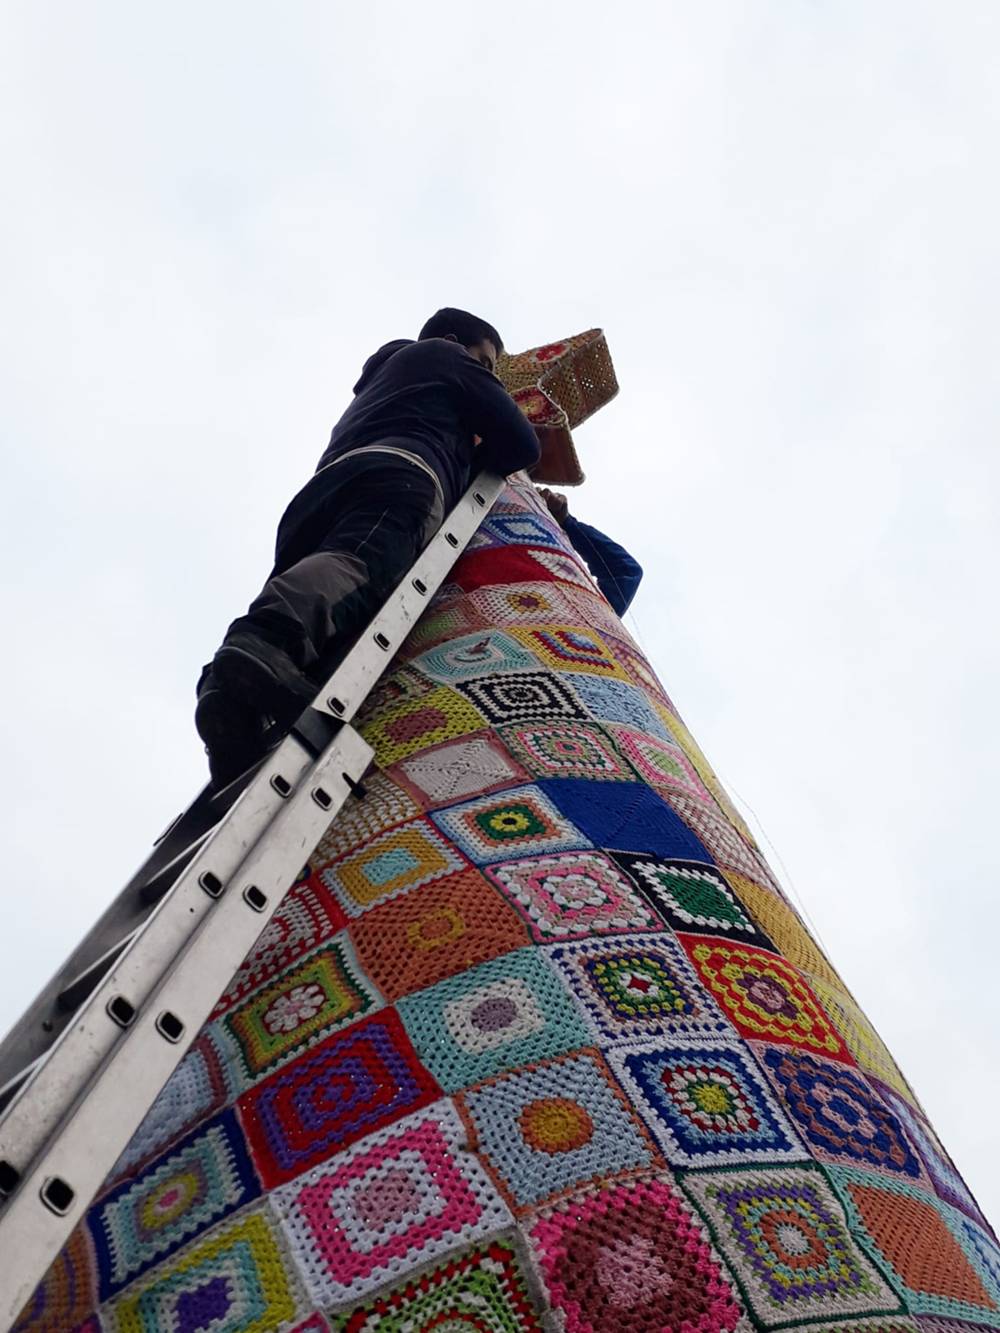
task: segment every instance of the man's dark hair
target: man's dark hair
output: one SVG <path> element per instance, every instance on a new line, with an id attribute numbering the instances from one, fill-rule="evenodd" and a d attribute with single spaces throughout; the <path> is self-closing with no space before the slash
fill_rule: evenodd
<path id="1" fill-rule="evenodd" d="M 442 308 L 426 321 L 419 334 L 419 340 L 431 338 L 442 338 L 451 334 L 464 346 L 469 347 L 488 339 L 494 344 L 498 354 L 503 350 L 503 342 L 497 330 L 486 321 L 468 312 L 454 308 Z"/>

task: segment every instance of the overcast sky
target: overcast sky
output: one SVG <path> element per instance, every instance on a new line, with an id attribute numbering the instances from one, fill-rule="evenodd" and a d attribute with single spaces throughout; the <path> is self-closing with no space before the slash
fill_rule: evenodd
<path id="1" fill-rule="evenodd" d="M 411 335 L 441 303 L 481 310 L 515 350 L 600 324 L 607 330 L 623 392 L 576 438 L 590 481 L 570 498 L 576 513 L 629 543 L 647 571 L 632 626 L 719 774 L 762 824 L 771 859 L 912 1082 L 989 1216 L 1000 1222 L 998 1002 L 997 611 L 998 148 L 1000 9 L 993 3 L 766 3 L 382 3 L 8 3 L 0 52 L 0 513 L 7 647 L 0 660 L 5 891 L 0 1029 L 14 1020 L 206 775 L 191 716 L 197 670 L 268 571 L 276 519 L 311 470 L 366 355 L 387 338 Z"/>

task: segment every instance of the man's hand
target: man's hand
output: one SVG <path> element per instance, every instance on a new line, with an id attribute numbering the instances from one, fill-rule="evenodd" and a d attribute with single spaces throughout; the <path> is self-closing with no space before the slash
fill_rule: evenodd
<path id="1" fill-rule="evenodd" d="M 553 492 L 547 488 L 542 487 L 538 489 L 551 514 L 562 527 L 569 513 L 567 499 L 564 495 Z"/>

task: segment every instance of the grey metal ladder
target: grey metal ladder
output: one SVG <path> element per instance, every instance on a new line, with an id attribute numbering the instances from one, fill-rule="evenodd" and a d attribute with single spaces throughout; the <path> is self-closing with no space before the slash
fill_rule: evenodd
<path id="1" fill-rule="evenodd" d="M 7 1332 L 69 1237 L 339 809 L 361 784 L 374 752 L 350 723 L 504 487 L 504 478 L 481 473 L 282 742 L 252 772 L 219 793 L 208 788 L 163 832 L 146 861 L 0 1045 L 0 1329 Z"/>

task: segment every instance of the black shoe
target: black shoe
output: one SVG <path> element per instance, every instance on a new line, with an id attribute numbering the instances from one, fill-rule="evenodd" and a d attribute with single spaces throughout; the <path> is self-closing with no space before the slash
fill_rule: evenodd
<path id="1" fill-rule="evenodd" d="M 315 697 L 317 688 L 296 666 L 287 653 L 266 641 L 247 634 L 237 634 L 227 639 L 214 656 L 211 673 L 217 686 L 225 690 L 234 698 L 260 715 L 272 718 L 280 725 L 289 726 Z"/>
<path id="2" fill-rule="evenodd" d="M 196 728 L 206 747 L 212 785 L 218 789 L 224 787 L 260 761 L 277 738 L 269 719 L 219 685 L 210 669 L 199 682 L 195 719 Z"/>

